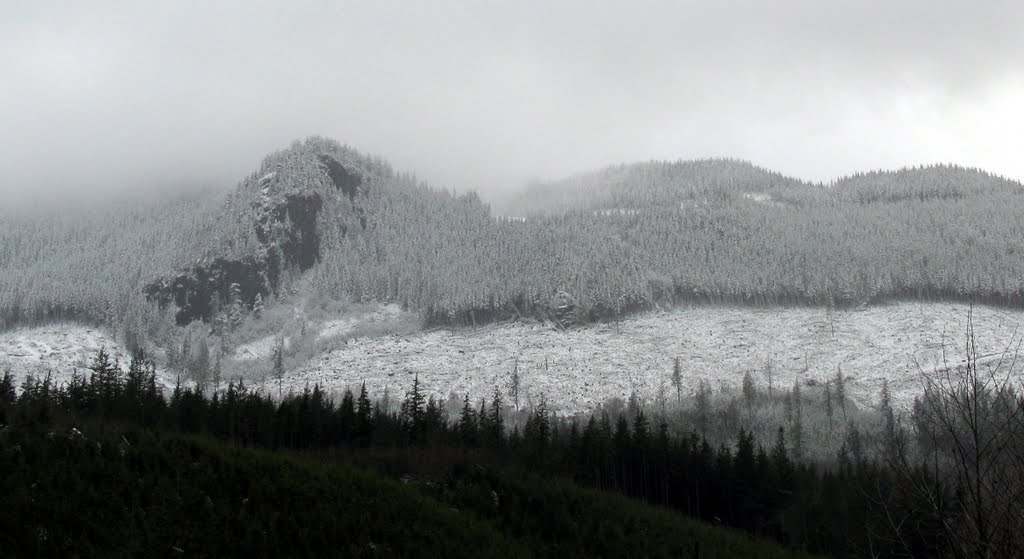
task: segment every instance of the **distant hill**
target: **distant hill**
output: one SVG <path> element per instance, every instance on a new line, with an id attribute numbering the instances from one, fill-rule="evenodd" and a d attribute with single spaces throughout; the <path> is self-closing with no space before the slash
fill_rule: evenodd
<path id="1" fill-rule="evenodd" d="M 911 200 L 960 199 L 975 196 L 1021 193 L 1024 188 L 1020 183 L 979 170 L 949 165 L 938 165 L 856 174 L 825 184 L 813 183 L 786 176 L 740 160 L 724 159 L 703 159 L 686 161 L 655 161 L 614 166 L 552 182 L 532 184 L 499 205 L 497 210 L 504 215 L 517 216 L 556 215 L 576 211 L 627 210 L 699 207 L 703 205 L 758 202 L 797 206 L 843 202 L 869 203 Z"/>
<path id="2" fill-rule="evenodd" d="M 980 170 L 950 165 L 933 165 L 924 167 L 906 168 L 895 171 L 879 171 L 854 175 L 837 180 L 833 186 L 836 196 L 844 200 L 862 203 L 939 200 L 944 199 L 962 199 L 985 196 L 1020 195 L 1024 189 L 1021 183 Z"/>
<path id="3" fill-rule="evenodd" d="M 748 194 L 807 189 L 812 185 L 756 166 L 748 162 L 728 159 L 704 159 L 700 160 L 670 162 L 658 161 L 612 166 L 593 172 L 581 174 L 557 181 L 531 185 L 498 210 L 507 215 L 551 215 L 580 210 L 633 209 L 674 207 L 681 208 L 736 199 Z"/>
<path id="4" fill-rule="evenodd" d="M 634 310 L 688 301 L 701 303 L 853 305 L 903 298 L 966 300 L 1020 306 L 1024 303 L 1024 193 L 1021 184 L 976 170 L 945 165 L 856 175 L 827 184 L 811 184 L 732 159 L 641 163 L 610 168 L 529 189 L 497 214 L 474 193 L 458 195 L 434 188 L 333 140 L 313 137 L 267 156 L 259 167 L 230 192 L 87 210 L 75 215 L 0 218 L 0 326 L 68 319 L 115 326 L 131 346 L 164 346 L 181 336 L 178 329 L 198 320 L 209 324 L 208 335 L 224 339 L 240 322 L 282 294 L 300 292 L 312 298 L 393 303 L 420 314 L 426 324 L 465 325 L 506 318 L 533 317 L 564 325 L 619 316 Z"/>

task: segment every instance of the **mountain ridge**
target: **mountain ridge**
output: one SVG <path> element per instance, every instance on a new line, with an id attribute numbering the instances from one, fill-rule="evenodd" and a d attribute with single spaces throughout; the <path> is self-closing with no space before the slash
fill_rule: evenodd
<path id="1" fill-rule="evenodd" d="M 535 318 L 565 325 L 617 317 L 636 309 L 690 302 L 722 302 L 762 305 L 786 304 L 851 305 L 908 297 L 980 301 L 1013 305 L 1024 304 L 1024 261 L 1016 248 L 1024 239 L 1024 190 L 1018 182 L 973 169 L 946 165 L 850 175 L 829 185 L 810 183 L 735 159 L 637 163 L 610 167 L 552 183 L 569 191 L 527 192 L 529 220 L 505 220 L 475 192 L 457 195 L 396 172 L 384 161 L 327 138 L 311 137 L 269 155 L 229 193 L 200 202 L 184 201 L 65 217 L 51 221 L 0 220 L 0 327 L 51 320 L 81 320 L 123 329 L 129 339 L 153 340 L 194 321 L 210 322 L 234 305 L 251 313 L 258 299 L 267 300 L 298 284 L 321 297 L 362 302 L 390 302 L 420 314 L 426 324 L 464 325 L 509 318 Z"/>
<path id="2" fill-rule="evenodd" d="M 532 183 L 502 202 L 500 210 L 505 215 L 551 215 L 568 211 L 632 208 L 670 204 L 692 205 L 697 200 L 729 201 L 736 197 L 728 195 L 770 193 L 799 205 L 803 199 L 834 196 L 862 202 L 879 201 L 896 201 L 908 197 L 908 185 L 938 183 L 945 191 L 933 187 L 923 197 L 961 197 L 985 190 L 1024 189 L 1023 183 L 981 169 L 945 163 L 852 173 L 827 181 L 809 181 L 787 175 L 742 159 L 728 158 L 699 158 L 701 159 L 656 160 L 612 165 L 551 181 Z"/>

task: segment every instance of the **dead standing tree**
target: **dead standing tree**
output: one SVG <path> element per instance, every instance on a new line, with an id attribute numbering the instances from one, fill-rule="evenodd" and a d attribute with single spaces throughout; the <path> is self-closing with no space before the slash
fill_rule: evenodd
<path id="1" fill-rule="evenodd" d="M 980 363 L 974 329 L 972 307 L 967 316 L 965 360 L 952 366 L 944 361 L 943 367 L 932 373 L 921 372 L 926 391 L 914 404 L 913 416 L 917 442 L 917 456 L 904 444 L 889 461 L 903 483 L 931 513 L 933 521 L 940 525 L 951 556 L 984 558 L 1024 556 L 1024 509 L 1020 504 L 1024 496 L 1024 396 L 1010 384 L 1021 342 L 1011 343 L 989 363 Z M 936 484 L 928 483 L 927 478 L 944 481 L 953 491 L 944 491 Z M 922 469 L 931 473 L 925 478 L 919 475 Z"/>

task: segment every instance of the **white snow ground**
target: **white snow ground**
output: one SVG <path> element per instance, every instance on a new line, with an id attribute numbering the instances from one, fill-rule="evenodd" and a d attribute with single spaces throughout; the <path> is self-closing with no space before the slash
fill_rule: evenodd
<path id="1" fill-rule="evenodd" d="M 411 385 L 416 373 L 426 391 L 440 397 L 469 393 L 472 399 L 489 398 L 497 385 L 506 393 L 512 366 L 518 360 L 524 398 L 535 402 L 543 395 L 554 409 L 566 413 L 586 411 L 612 397 L 626 398 L 634 388 L 643 397 L 653 400 L 662 381 L 670 392 L 669 378 L 674 358 L 679 355 L 684 373 L 684 393 L 693 393 L 702 378 L 718 390 L 739 390 L 744 372 L 752 370 L 758 383 L 767 388 L 766 364 L 771 360 L 774 388 L 790 389 L 795 380 L 824 382 L 842 368 L 850 397 L 860 405 L 875 405 L 883 379 L 888 379 L 896 406 L 907 407 L 922 388 L 922 373 L 942 368 L 944 344 L 947 363 L 963 360 L 967 305 L 902 303 L 832 312 L 819 308 L 766 309 L 699 307 L 645 314 L 614 324 L 601 324 L 562 332 L 543 324 L 515 323 L 460 330 L 437 330 L 409 335 L 354 339 L 317 357 L 285 378 L 283 390 L 299 390 L 318 382 L 330 391 L 357 388 L 364 380 L 370 392 L 379 395 L 387 388 L 392 397 L 400 397 Z M 1015 336 L 1024 313 L 978 306 L 974 312 L 974 324 L 980 352 L 989 361 L 1019 340 Z M 1012 368 L 1019 387 L 1020 366 Z"/>
<path id="2" fill-rule="evenodd" d="M 797 379 L 805 383 L 830 379 L 840 366 L 847 379 L 847 394 L 860 405 L 875 405 L 883 379 L 888 379 L 895 403 L 905 408 L 922 389 L 922 373 L 942 369 L 944 345 L 947 363 L 963 360 L 967 305 L 936 303 L 901 303 L 830 312 L 822 308 L 757 309 L 720 307 L 693 307 L 645 314 L 614 323 L 560 331 L 544 324 L 524 322 L 491 325 L 475 329 L 435 330 L 404 335 L 374 335 L 376 324 L 385 322 L 399 310 L 389 306 L 316 324 L 322 348 L 329 348 L 286 376 L 282 389 L 299 391 L 318 382 L 330 393 L 357 388 L 363 380 L 376 398 L 388 390 L 392 398 L 400 398 L 418 374 L 425 391 L 440 397 L 469 395 L 475 400 L 491 397 L 496 386 L 506 394 L 512 366 L 517 362 L 522 379 L 522 403 L 545 397 L 552 408 L 564 413 L 585 412 L 612 397 L 626 398 L 634 388 L 643 398 L 653 399 L 662 381 L 668 390 L 673 361 L 678 355 L 684 372 L 684 393 L 693 393 L 702 378 L 717 390 L 738 391 L 745 371 L 751 371 L 761 387 L 767 387 L 766 364 L 772 362 L 774 388 L 789 389 Z M 52 370 L 55 383 L 65 382 L 76 369 L 83 373 L 101 346 L 125 364 L 130 357 L 112 337 L 97 329 L 72 323 L 0 332 L 0 370 L 8 367 L 22 379 L 27 373 L 42 375 Z M 982 362 L 992 363 L 1006 348 L 1015 349 L 1024 312 L 986 307 L 974 308 L 974 325 Z M 240 361 L 269 359 L 273 336 L 240 346 L 235 355 Z M 165 387 L 173 387 L 174 379 L 161 372 L 159 379 Z M 1012 369 L 1016 386 L 1020 388 L 1021 365 Z M 269 380 L 267 388 L 276 394 L 276 383 Z"/>
<path id="3" fill-rule="evenodd" d="M 124 370 L 132 357 L 123 346 L 107 333 L 99 329 L 72 323 L 60 323 L 41 327 L 22 328 L 0 333 L 0 372 L 9 369 L 15 376 L 20 385 L 29 374 L 41 379 L 51 373 L 51 380 L 56 386 L 69 381 L 73 373 L 89 375 L 88 367 L 95 358 L 100 348 L 105 348 L 112 361 L 117 360 Z M 176 380 L 158 368 L 157 373 L 157 384 L 166 390 L 172 389 Z"/>

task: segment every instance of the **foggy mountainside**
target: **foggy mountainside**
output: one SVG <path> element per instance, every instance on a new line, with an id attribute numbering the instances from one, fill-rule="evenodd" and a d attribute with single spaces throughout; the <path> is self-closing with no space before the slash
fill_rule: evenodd
<path id="1" fill-rule="evenodd" d="M 0 461 L 14 475 L 3 480 L 17 496 L 0 520 L 0 544 L 29 553 L 169 549 L 174 552 L 224 550 L 225 537 L 194 526 L 223 524 L 240 543 L 226 551 L 287 549 L 309 556 L 331 548 L 350 555 L 494 555 L 788 556 L 803 553 L 928 557 L 979 546 L 1009 557 L 1023 546 L 1013 532 L 1016 479 L 1024 413 L 1015 358 L 1022 301 L 1022 185 L 976 170 L 942 166 L 855 175 L 826 185 L 806 183 L 731 160 L 628 164 L 529 189 L 496 211 L 478 196 L 437 189 L 328 138 L 312 137 L 270 155 L 232 190 L 90 206 L 69 215 L 5 213 L 0 230 Z M 991 434 L 999 449 L 973 458 L 955 444 L 976 429 Z M 974 402 L 988 410 L 980 428 L 954 414 Z M 239 451 L 236 444 L 295 454 L 294 459 Z M 955 474 L 970 463 L 985 463 L 985 474 Z M 77 512 L 86 509 L 109 520 L 97 524 Z M 61 473 L 70 458 L 80 466 L 72 477 Z M 917 469 L 923 458 L 943 467 Z"/>
<path id="2" fill-rule="evenodd" d="M 361 301 L 393 302 L 422 315 L 427 324 L 466 325 L 519 316 L 553 319 L 565 324 L 615 317 L 630 311 L 686 301 L 755 304 L 853 305 L 902 298 L 968 300 L 1017 306 L 1024 302 L 1024 189 L 1020 184 L 976 170 L 944 166 L 857 175 L 826 185 L 809 184 L 736 161 L 651 162 L 610 168 L 527 191 L 500 216 L 474 193 L 454 195 L 392 170 L 386 163 L 323 138 L 311 138 L 267 157 L 258 169 L 220 199 L 169 198 L 153 204 L 95 209 L 66 217 L 5 217 L 0 224 L 0 326 L 69 318 L 118 327 L 131 341 L 148 338 L 173 316 L 179 326 L 197 319 L 209 321 L 229 305 L 231 284 L 238 284 L 240 303 L 251 308 L 257 297 L 270 298 L 305 271 L 311 292 Z"/>
<path id="3" fill-rule="evenodd" d="M 76 2 L 5 2 L 0 14 L 0 557 L 396 557 L 1017 559 L 1024 557 L 1024 318 L 1024 2 L 882 2 L 519 1 L 515 2 Z"/>

